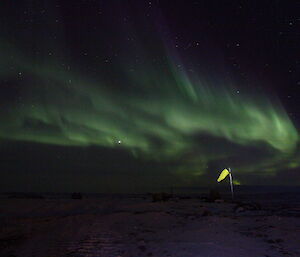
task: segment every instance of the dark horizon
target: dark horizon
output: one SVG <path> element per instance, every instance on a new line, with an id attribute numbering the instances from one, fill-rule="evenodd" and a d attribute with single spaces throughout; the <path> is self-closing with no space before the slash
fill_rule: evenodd
<path id="1" fill-rule="evenodd" d="M 35 198 L 44 197 L 46 200 L 48 196 L 50 197 L 55 195 L 59 196 L 63 196 L 69 198 L 74 193 L 78 193 L 85 197 L 117 195 L 146 195 L 156 193 L 168 193 L 176 195 L 208 195 L 211 190 L 216 190 L 222 194 L 222 196 L 230 197 L 231 193 L 229 184 L 224 186 L 217 185 L 193 187 L 157 187 L 145 188 L 136 191 L 132 190 L 124 191 L 110 191 L 112 192 L 105 191 L 101 192 L 83 191 L 64 191 L 66 192 L 50 191 L 0 191 L 0 195 L 8 197 L 17 198 Z M 271 194 L 280 194 L 284 193 L 287 194 L 296 193 L 296 194 L 300 193 L 300 185 L 234 185 L 234 191 L 237 198 L 239 198 L 239 194 L 245 194 L 249 195 L 256 194 L 263 194 L 267 195 Z"/>

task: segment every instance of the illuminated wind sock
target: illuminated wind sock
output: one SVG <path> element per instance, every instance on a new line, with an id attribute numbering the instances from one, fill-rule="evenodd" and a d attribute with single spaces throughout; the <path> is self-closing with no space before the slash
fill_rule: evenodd
<path id="1" fill-rule="evenodd" d="M 234 197 L 233 190 L 233 186 L 232 173 L 230 168 L 226 169 L 224 169 L 219 176 L 217 180 L 217 182 L 219 182 L 223 180 L 227 177 L 228 174 L 230 179 L 230 184 L 231 190 L 232 200 Z"/>

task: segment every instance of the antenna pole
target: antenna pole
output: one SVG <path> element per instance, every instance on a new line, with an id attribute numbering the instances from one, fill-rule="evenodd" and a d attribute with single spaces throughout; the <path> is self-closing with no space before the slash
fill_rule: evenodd
<path id="1" fill-rule="evenodd" d="M 233 183 L 232 176 L 231 168 L 228 168 L 229 172 L 230 184 L 231 189 L 232 201 L 234 198 Z"/>

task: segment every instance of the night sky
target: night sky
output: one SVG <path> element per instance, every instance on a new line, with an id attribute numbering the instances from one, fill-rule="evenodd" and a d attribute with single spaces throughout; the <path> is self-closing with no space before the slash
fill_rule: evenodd
<path id="1" fill-rule="evenodd" d="M 118 0 L 106 1 L 94 0 L 56 1 L 52 0 L 20 1 L 3 0 L 0 6 L 0 191 L 73 192 L 129 192 L 148 191 L 158 187 L 214 186 L 220 171 L 225 167 L 231 167 L 236 182 L 245 185 L 300 185 L 299 109 L 300 91 L 300 1 L 216 1 Z"/>

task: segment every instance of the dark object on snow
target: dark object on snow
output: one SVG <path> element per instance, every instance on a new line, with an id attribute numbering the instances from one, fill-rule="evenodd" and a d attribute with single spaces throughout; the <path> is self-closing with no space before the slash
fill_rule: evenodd
<path id="1" fill-rule="evenodd" d="M 173 197 L 173 195 L 168 193 L 162 192 L 160 193 L 152 193 L 152 202 L 159 202 L 163 201 L 164 202 L 169 200 L 169 199 Z"/>
<path id="2" fill-rule="evenodd" d="M 80 193 L 74 192 L 73 194 L 72 192 L 71 198 L 74 199 L 82 199 L 82 194 Z"/>
<path id="3" fill-rule="evenodd" d="M 214 189 L 211 189 L 209 193 L 208 200 L 208 202 L 214 202 L 219 199 L 221 199 L 221 196 L 218 190 Z"/>
<path id="4" fill-rule="evenodd" d="M 238 213 L 248 211 L 255 211 L 260 210 L 262 209 L 260 204 L 258 203 L 245 203 L 239 202 L 241 203 L 237 203 L 237 204 L 234 208 L 234 212 Z"/>
<path id="5" fill-rule="evenodd" d="M 183 195 L 178 197 L 180 198 L 179 199 L 183 200 L 192 199 L 192 197 L 191 196 Z"/>
<path id="6" fill-rule="evenodd" d="M 218 203 L 224 203 L 226 201 L 223 199 L 217 199 L 213 202 Z"/>
<path id="7" fill-rule="evenodd" d="M 204 208 L 202 212 L 201 216 L 205 217 L 206 216 L 212 216 L 212 213 L 209 209 L 205 208 Z"/>

